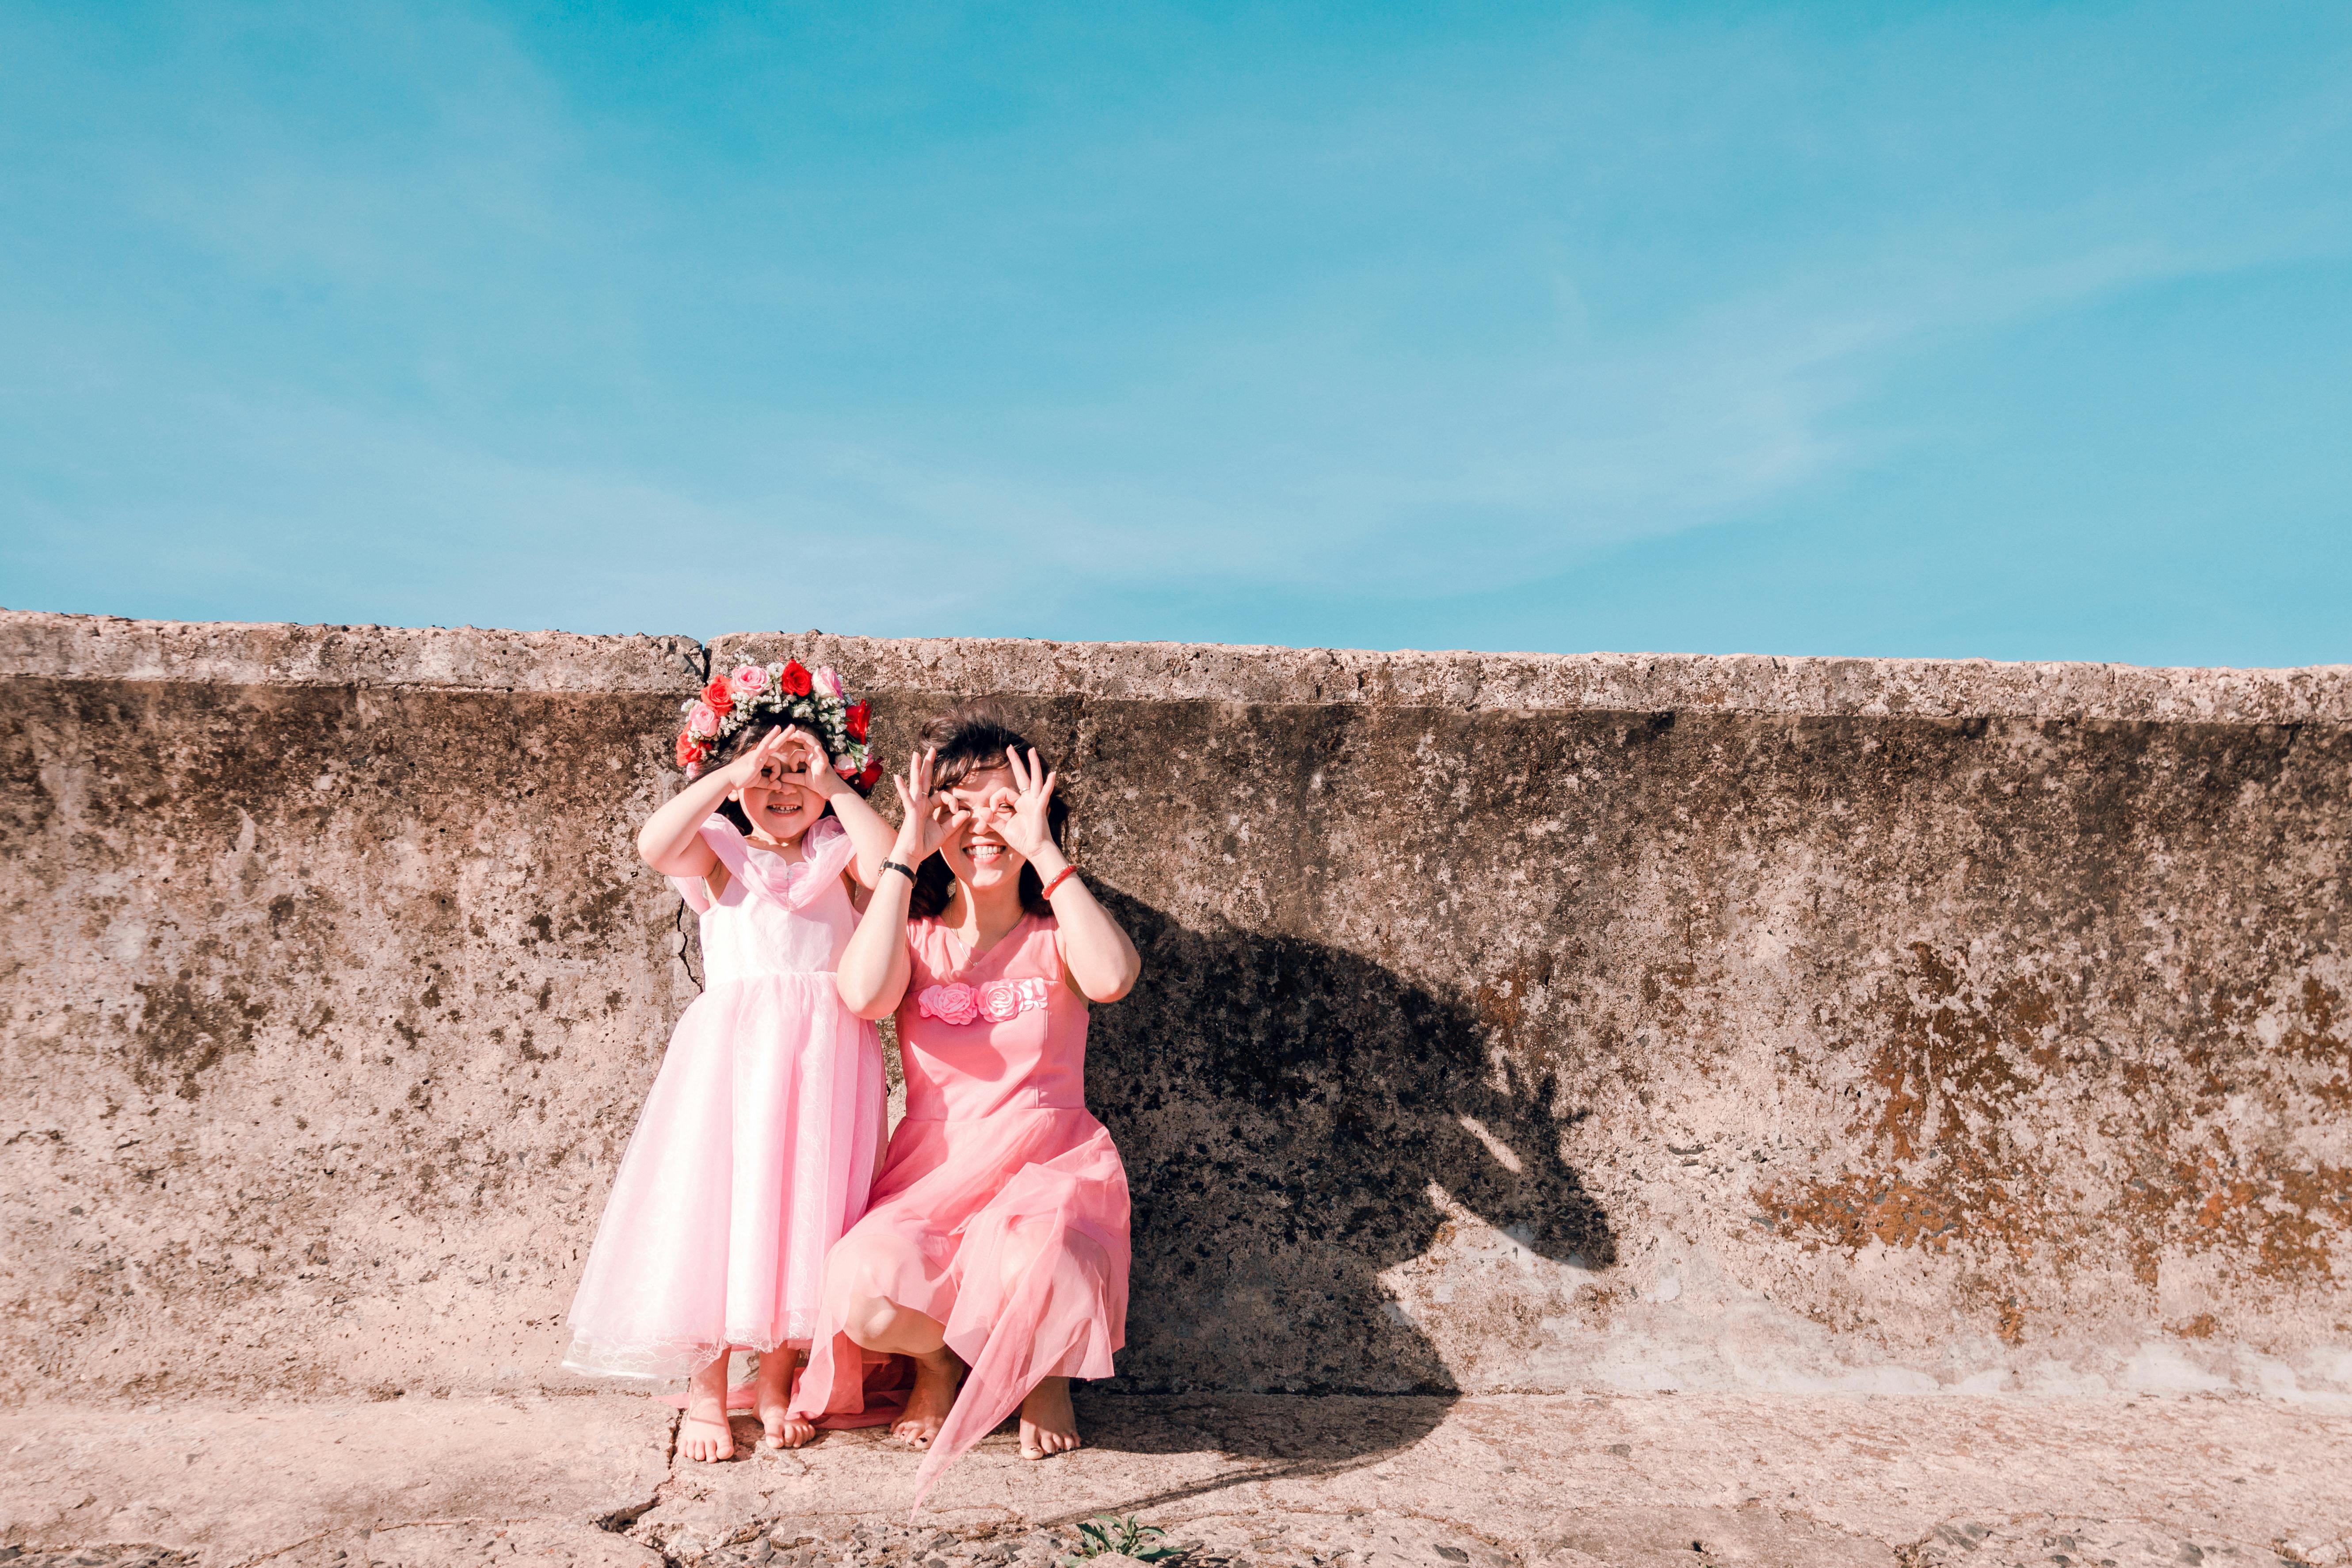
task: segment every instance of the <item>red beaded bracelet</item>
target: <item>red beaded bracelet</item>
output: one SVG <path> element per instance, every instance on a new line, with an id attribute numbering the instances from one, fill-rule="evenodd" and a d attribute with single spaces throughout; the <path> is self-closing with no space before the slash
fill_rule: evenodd
<path id="1" fill-rule="evenodd" d="M 1040 898 L 1049 900 L 1055 890 L 1066 879 L 1076 874 L 1076 866 L 1066 865 L 1063 870 L 1044 886 Z"/>

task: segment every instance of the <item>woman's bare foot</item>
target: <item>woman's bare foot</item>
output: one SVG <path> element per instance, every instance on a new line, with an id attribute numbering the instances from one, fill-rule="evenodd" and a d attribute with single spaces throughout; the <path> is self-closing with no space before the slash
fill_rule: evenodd
<path id="1" fill-rule="evenodd" d="M 1036 1460 L 1081 1447 L 1067 1377 L 1044 1378 L 1024 1398 L 1020 1407 L 1019 1435 L 1023 1458 Z"/>
<path id="2" fill-rule="evenodd" d="M 914 1357 L 917 1376 L 903 1415 L 890 1427 L 893 1436 L 915 1448 L 924 1450 L 938 1435 L 951 1408 L 965 1371 L 964 1363 L 950 1350 L 944 1348 Z"/>
<path id="3" fill-rule="evenodd" d="M 815 1435 L 813 1422 L 788 1415 L 793 1372 L 803 1360 L 800 1352 L 782 1347 L 762 1353 L 755 1384 L 756 1405 L 769 1446 L 779 1448 L 796 1448 L 808 1443 Z"/>
<path id="4" fill-rule="evenodd" d="M 686 1413 L 678 1434 L 677 1451 L 687 1459 L 700 1463 L 717 1463 L 731 1458 L 734 1449 L 726 1405 L 729 1357 L 721 1353 L 714 1363 L 694 1373 L 690 1378 Z"/>

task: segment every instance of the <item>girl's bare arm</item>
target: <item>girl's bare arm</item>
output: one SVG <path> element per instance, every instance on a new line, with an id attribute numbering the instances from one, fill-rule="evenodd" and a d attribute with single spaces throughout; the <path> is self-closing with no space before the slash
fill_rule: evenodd
<path id="1" fill-rule="evenodd" d="M 878 886 L 883 860 L 888 857 L 895 835 L 891 826 L 853 786 L 834 769 L 816 738 L 803 733 L 799 738 L 807 768 L 805 783 L 825 797 L 835 817 L 842 822 L 856 853 L 850 874 L 860 887 L 873 889 Z"/>
<path id="2" fill-rule="evenodd" d="M 643 825 L 636 838 L 639 856 L 651 868 L 665 876 L 691 879 L 706 878 L 718 862 L 715 856 L 699 837 L 704 823 L 735 788 L 760 776 L 762 767 L 773 764 L 782 752 L 783 731 L 772 731 L 746 753 L 694 781 L 661 806 Z"/>
<path id="3" fill-rule="evenodd" d="M 907 946 L 907 924 L 913 885 L 911 877 L 893 869 L 881 875 L 836 969 L 837 986 L 845 1004 L 860 1017 L 877 1020 L 895 1011 L 902 1001 L 911 973 Z M 919 867 L 961 824 L 969 814 L 947 811 L 931 794 L 932 760 L 928 754 L 909 759 L 907 777 L 893 779 L 902 803 L 903 819 L 886 858 L 911 868 Z"/>

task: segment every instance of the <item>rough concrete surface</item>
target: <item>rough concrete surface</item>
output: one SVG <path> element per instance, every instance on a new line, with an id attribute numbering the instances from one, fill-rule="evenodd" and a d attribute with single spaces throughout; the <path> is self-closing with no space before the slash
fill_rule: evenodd
<path id="1" fill-rule="evenodd" d="M 787 638 L 768 633 L 719 637 L 709 646 L 714 661 L 787 645 L 812 661 L 856 671 L 875 689 L 1088 700 L 1202 701 L 1286 706 L 1378 706 L 1489 711 L 1730 712 L 1806 717 L 2020 718 L 2247 723 L 2352 721 L 2352 665 L 2284 669 L 2154 668 L 2095 663 L 1635 654 L 1547 655 L 1361 651 L 1159 643 L 1094 644 L 985 638 L 873 639 L 810 634 Z"/>
<path id="2" fill-rule="evenodd" d="M 1166 1531 L 1147 1545 L 1182 1548 L 1181 1568 L 1916 1568 L 1935 1565 L 2344 1564 L 2352 1561 L 2352 1512 L 2341 1478 L 2352 1458 L 2352 1420 L 2255 1399 L 1859 1399 L 1745 1395 L 1429 1397 L 1098 1396 L 1083 1402 L 1093 1447 L 1043 1465 L 1020 1459 L 1009 1433 L 992 1437 L 954 1469 L 919 1521 L 906 1517 L 917 1458 L 872 1431 L 827 1435 L 797 1454 L 751 1449 L 755 1423 L 736 1423 L 745 1453 L 715 1468 L 669 1458 L 671 1411 L 629 1397 L 290 1405 L 39 1405 L 17 1413 L 0 1470 L 0 1541 L 20 1563 L 269 1563 L 314 1568 L 497 1563 L 864 1564 L 871 1568 L 1045 1568 L 1081 1544 L 1074 1526 L 1090 1515 L 1129 1516 Z"/>
<path id="3" fill-rule="evenodd" d="M 994 697 L 1062 765 L 1078 860 L 1146 950 L 1143 984 L 1095 1019 L 1089 1094 L 1126 1153 L 1139 1208 L 1126 1390 L 1433 1393 L 1607 1389 L 2070 1393 L 2231 1388 L 2334 1400 L 2352 1390 L 2352 1071 L 2343 912 L 2352 778 L 2352 671 L 2190 671 L 1904 661 L 1508 657 L 848 638 L 722 638 L 710 652 L 833 662 L 878 702 L 878 741 L 895 759 L 921 715 L 954 695 Z M 676 782 L 666 751 L 705 651 L 684 638 L 165 624 L 0 614 L 0 1198 L 6 1386 L 18 1396 L 460 1394 L 565 1387 L 558 1316 L 671 1022 L 694 993 L 690 920 L 630 851 L 634 826 Z"/>
<path id="4" fill-rule="evenodd" d="M 333 1405 L 269 1404 L 234 1407 L 164 1404 L 37 1405 L 16 1414 L 0 1464 L 0 1542 L 23 1548 L 141 1544 L 194 1553 L 206 1563 L 329 1560 L 363 1531 L 383 1537 L 373 1558 L 397 1562 L 407 1545 L 441 1535 L 470 1540 L 500 1529 L 546 1543 L 560 1561 L 640 1565 L 658 1556 L 597 1526 L 608 1512 L 650 1500 L 667 1476 L 675 1411 L 646 1399 L 536 1396 L 493 1402 L 424 1399 Z"/>

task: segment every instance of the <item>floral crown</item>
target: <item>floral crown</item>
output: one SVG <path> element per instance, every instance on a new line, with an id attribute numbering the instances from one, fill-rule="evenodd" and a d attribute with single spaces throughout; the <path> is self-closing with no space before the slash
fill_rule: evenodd
<path id="1" fill-rule="evenodd" d="M 882 776 L 882 768 L 866 743 L 870 710 L 866 700 L 847 701 L 839 674 L 828 666 L 811 671 L 793 659 L 763 665 L 747 663 L 710 680 L 699 695 L 682 704 L 688 721 L 676 743 L 676 758 L 689 780 L 697 777 L 715 749 L 725 739 L 762 721 L 799 725 L 822 744 L 838 773 L 862 794 L 868 793 Z"/>

